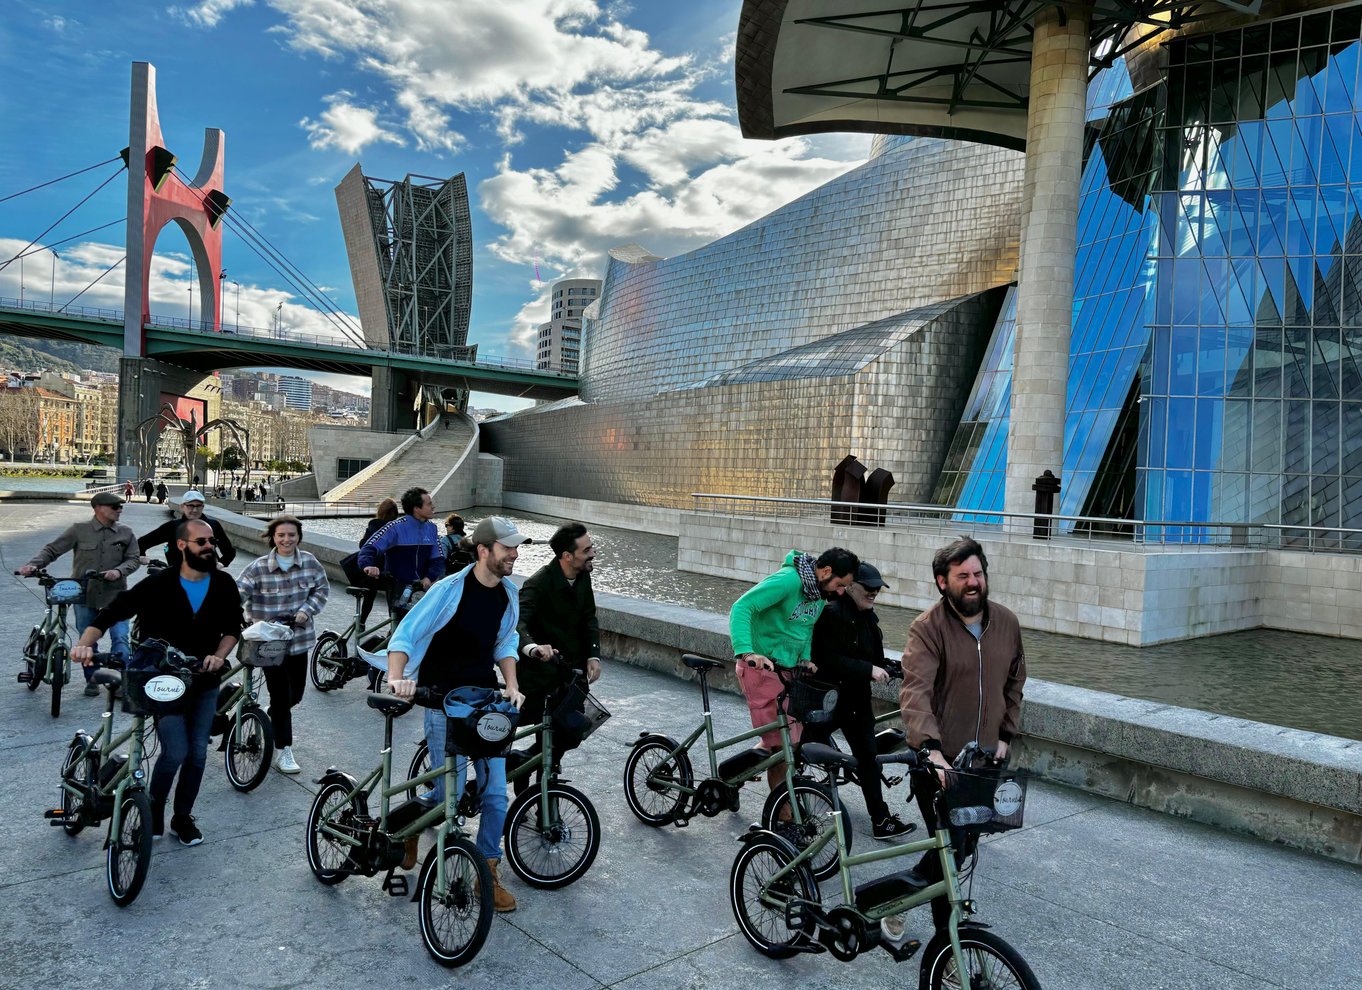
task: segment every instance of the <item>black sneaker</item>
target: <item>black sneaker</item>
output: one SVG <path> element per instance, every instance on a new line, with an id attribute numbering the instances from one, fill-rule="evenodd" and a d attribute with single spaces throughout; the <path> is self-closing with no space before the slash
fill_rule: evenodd
<path id="1" fill-rule="evenodd" d="M 884 817 L 874 821 L 872 831 L 873 837 L 878 840 L 887 840 L 909 834 L 917 829 L 916 823 L 905 823 L 896 815 L 890 814 Z"/>
<path id="2" fill-rule="evenodd" d="M 101 693 L 98 685 L 91 681 L 86 681 L 83 692 L 85 697 L 97 697 Z"/>
<path id="3" fill-rule="evenodd" d="M 163 837 L 165 830 L 165 806 L 163 802 L 152 802 L 151 808 L 152 812 L 152 837 L 154 841 L 159 840 Z"/>
<path id="4" fill-rule="evenodd" d="M 183 845 L 192 847 L 202 843 L 203 835 L 196 825 L 193 817 L 188 815 L 176 815 L 171 818 L 170 829 L 171 833 L 175 835 Z"/>

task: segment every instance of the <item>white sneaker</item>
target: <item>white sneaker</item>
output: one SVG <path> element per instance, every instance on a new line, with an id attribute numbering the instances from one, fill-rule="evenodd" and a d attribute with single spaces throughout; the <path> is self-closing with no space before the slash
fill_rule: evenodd
<path id="1" fill-rule="evenodd" d="M 301 768 L 294 758 L 291 746 L 286 746 L 281 748 L 276 766 L 281 773 L 288 774 L 297 774 L 301 772 Z"/>

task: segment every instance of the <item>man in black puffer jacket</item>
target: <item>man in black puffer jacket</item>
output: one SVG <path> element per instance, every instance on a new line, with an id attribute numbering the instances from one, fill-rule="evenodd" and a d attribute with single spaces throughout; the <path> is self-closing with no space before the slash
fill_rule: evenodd
<path id="1" fill-rule="evenodd" d="M 840 727 L 852 754 L 859 762 L 858 776 L 876 839 L 888 840 L 909 833 L 916 827 L 891 813 L 883 797 L 879 769 L 875 763 L 876 748 L 870 683 L 888 681 L 881 630 L 874 609 L 875 599 L 886 584 L 876 567 L 862 561 L 845 593 L 827 604 L 814 627 L 810 657 L 818 670 L 818 677 L 835 684 L 839 696 L 830 722 L 804 725 L 801 742 L 824 742 Z"/>

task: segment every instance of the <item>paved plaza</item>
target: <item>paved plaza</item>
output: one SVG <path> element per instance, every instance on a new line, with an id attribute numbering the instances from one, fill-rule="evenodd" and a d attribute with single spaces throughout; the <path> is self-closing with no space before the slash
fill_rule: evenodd
<path id="1" fill-rule="evenodd" d="M 77 728 L 94 728 L 102 702 L 71 692 L 57 721 L 49 717 L 46 687 L 31 695 L 13 680 L 23 640 L 42 603 L 9 574 L 65 525 L 89 514 L 82 505 L 0 502 L 0 562 L 4 568 L 0 640 L 7 645 L 0 681 L 0 807 L 9 819 L 0 862 L 0 988 L 83 986 L 194 988 L 468 987 L 477 988 L 687 988 L 693 990 L 915 986 L 918 960 L 898 965 L 878 950 L 848 965 L 821 954 L 776 963 L 757 954 L 737 931 L 725 891 L 737 837 L 761 808 L 758 784 L 745 793 L 743 811 L 657 831 L 640 824 L 625 807 L 620 775 L 629 746 L 644 729 L 680 735 L 700 718 L 699 691 L 678 679 L 610 663 L 597 692 L 615 716 L 566 762 L 566 775 L 595 802 L 604 829 L 599 857 L 585 878 L 561 891 L 533 891 L 502 867 L 520 909 L 496 919 L 480 956 L 458 971 L 432 963 L 420 943 L 415 904 L 383 894 L 378 878 L 355 877 L 329 889 L 316 882 L 305 863 L 303 826 L 316 778 L 327 765 L 361 772 L 376 763 L 383 720 L 365 707 L 358 681 L 328 696 L 309 690 L 295 716 L 300 777 L 273 774 L 251 795 L 233 791 L 213 750 L 196 811 L 207 840 L 191 850 L 169 837 L 157 844 L 146 886 L 130 908 L 116 908 L 105 891 L 100 829 L 69 838 L 40 817 L 57 799 L 56 777 L 66 743 Z M 1026 828 L 986 842 L 972 890 L 986 921 L 1024 953 L 1047 990 L 1162 988 L 1354 987 L 1362 928 L 1362 870 L 1054 786 L 1035 785 L 1028 800 Z M 719 693 L 713 705 L 721 733 L 747 726 L 741 699 Z M 405 766 L 416 743 L 419 719 L 411 714 L 398 723 L 394 765 Z M 141 534 L 165 519 L 165 509 L 138 503 L 125 512 L 126 522 Z M 846 790 L 860 850 L 872 845 L 856 789 Z M 337 593 L 323 616 L 323 627 L 340 628 L 348 619 L 351 599 Z M 910 918 L 926 940 L 927 913 Z M 906 789 L 889 793 L 897 809 Z"/>

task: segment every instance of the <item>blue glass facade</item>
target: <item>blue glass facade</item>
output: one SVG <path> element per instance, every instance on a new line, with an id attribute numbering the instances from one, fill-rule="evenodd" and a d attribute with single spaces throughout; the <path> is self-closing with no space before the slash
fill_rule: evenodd
<path id="1" fill-rule="evenodd" d="M 1083 174 L 1061 512 L 1176 522 L 1261 522 L 1293 526 L 1362 527 L 1362 118 L 1358 79 L 1362 8 L 1352 6 L 1169 43 L 1167 76 L 1154 87 L 1126 96 L 1120 78 L 1098 79 L 1090 89 L 1089 130 Z M 937 501 L 969 510 L 1001 509 L 1011 324 L 1004 312 L 937 489 Z M 1184 539 L 1198 531 L 1174 527 L 1162 534 Z M 1125 96 L 1104 112 L 1102 100 Z"/>

